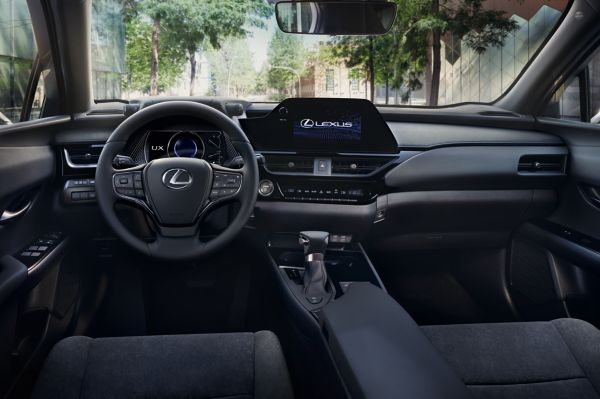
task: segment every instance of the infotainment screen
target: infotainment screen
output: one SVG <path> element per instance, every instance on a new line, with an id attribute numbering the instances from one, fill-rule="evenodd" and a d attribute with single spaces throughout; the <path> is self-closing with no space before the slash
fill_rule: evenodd
<path id="1" fill-rule="evenodd" d="M 361 121 L 361 116 L 356 114 L 338 113 L 335 112 L 330 115 L 323 115 L 323 118 L 312 119 L 308 118 L 293 121 L 293 134 L 296 139 L 303 139 L 330 142 L 360 141 L 362 132 Z"/>
<path id="2" fill-rule="evenodd" d="M 398 153 L 398 144 L 388 126 L 373 104 L 366 100 L 358 99 L 296 98 L 283 101 L 266 117 L 244 119 L 240 121 L 254 148 L 259 151 L 327 152 Z"/>

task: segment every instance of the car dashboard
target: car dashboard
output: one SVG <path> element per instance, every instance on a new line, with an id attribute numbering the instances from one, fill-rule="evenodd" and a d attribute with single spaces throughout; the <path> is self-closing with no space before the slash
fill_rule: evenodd
<path id="1" fill-rule="evenodd" d="M 384 246 L 456 245 L 467 237 L 473 245 L 495 245 L 507 237 L 508 231 L 523 221 L 544 213 L 556 203 L 555 188 L 565 179 L 568 153 L 563 141 L 555 136 L 533 131 L 526 120 L 515 117 L 491 117 L 487 114 L 471 113 L 467 122 L 464 115 L 433 115 L 422 121 L 416 113 L 407 118 L 400 111 L 376 107 L 362 99 L 339 99 L 293 98 L 278 104 L 251 104 L 229 99 L 195 99 L 228 114 L 243 130 L 254 149 L 259 168 L 259 185 L 254 215 L 248 222 L 248 227 L 267 232 L 287 232 L 318 228 L 357 240 L 365 239 L 376 240 Z M 171 117 L 145 127 L 132 136 L 122 154 L 115 159 L 115 168 L 136 166 L 163 157 L 183 156 L 200 158 L 225 167 L 242 168 L 243 162 L 228 137 L 206 121 Z M 104 143 L 117 125 L 127 118 L 127 109 L 124 115 L 85 116 L 57 137 L 62 158 L 62 202 L 67 212 L 73 212 L 73 205 L 94 205 L 94 167 Z M 101 118 L 104 126 L 94 132 L 77 128 L 91 123 L 98 126 Z M 236 210 L 232 203 L 229 211 L 215 217 L 224 219 L 216 225 L 227 226 L 227 215 Z M 138 104 L 138 109 L 153 105 L 154 101 Z"/>

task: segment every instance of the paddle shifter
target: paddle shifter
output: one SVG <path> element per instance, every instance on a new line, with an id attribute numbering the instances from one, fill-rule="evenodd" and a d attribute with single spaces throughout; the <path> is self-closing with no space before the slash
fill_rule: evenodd
<path id="1" fill-rule="evenodd" d="M 311 303 L 315 305 L 323 301 L 329 294 L 326 289 L 327 277 L 324 258 L 328 243 L 329 233 L 320 231 L 304 231 L 300 233 L 299 242 L 304 248 L 305 261 L 304 284 L 304 293 L 307 300 Z"/>

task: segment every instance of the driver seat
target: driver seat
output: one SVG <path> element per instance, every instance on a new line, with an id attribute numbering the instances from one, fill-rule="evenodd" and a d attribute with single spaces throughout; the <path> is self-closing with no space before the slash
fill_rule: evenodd
<path id="1" fill-rule="evenodd" d="M 94 339 L 81 336 L 69 337 L 59 342 L 53 349 L 47 359 L 33 393 L 33 399 L 59 398 L 63 399 L 122 398 L 191 398 L 264 399 L 293 397 L 290 380 L 285 361 L 278 339 L 271 331 L 261 331 L 256 333 L 244 333 L 103 338 Z"/>

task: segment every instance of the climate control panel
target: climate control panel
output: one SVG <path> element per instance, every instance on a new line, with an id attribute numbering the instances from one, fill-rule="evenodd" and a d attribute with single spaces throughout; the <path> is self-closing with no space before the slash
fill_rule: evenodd
<path id="1" fill-rule="evenodd" d="M 352 203 L 357 204 L 370 202 L 376 198 L 379 190 L 376 182 L 366 182 L 330 180 L 280 179 L 274 180 L 266 179 L 261 181 L 259 189 L 259 193 L 262 199 L 269 199 L 283 201 L 315 202 L 330 203 Z"/>

